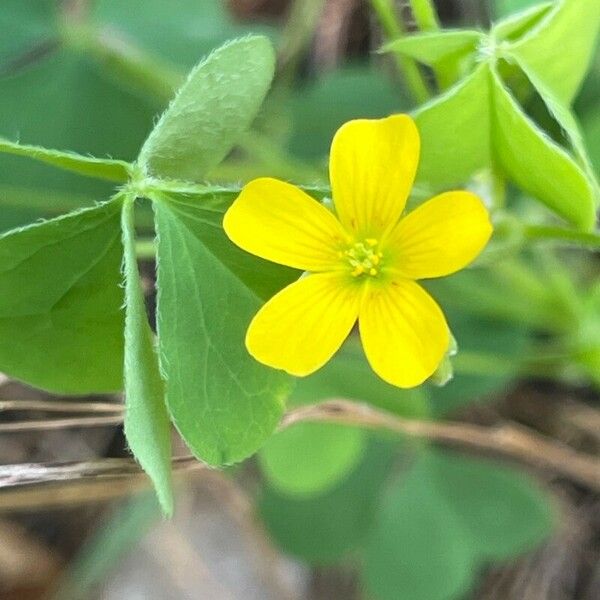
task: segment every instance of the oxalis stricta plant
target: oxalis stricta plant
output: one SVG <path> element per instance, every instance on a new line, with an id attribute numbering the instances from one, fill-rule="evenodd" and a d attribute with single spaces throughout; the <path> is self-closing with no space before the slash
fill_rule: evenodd
<path id="1" fill-rule="evenodd" d="M 125 390 L 125 432 L 130 449 L 153 482 L 165 513 L 172 513 L 170 426 L 173 422 L 194 455 L 214 467 L 237 463 L 261 449 L 260 464 L 270 484 L 260 510 L 273 536 L 290 551 L 315 562 L 327 562 L 365 543 L 364 578 L 375 597 L 390 598 L 405 584 L 413 598 L 447 598 L 467 587 L 473 572 L 483 561 L 505 558 L 540 541 L 550 530 L 553 515 L 543 494 L 517 472 L 421 446 L 402 485 L 392 489 L 371 521 L 391 459 L 385 444 L 372 446 L 362 429 L 292 428 L 273 436 L 288 403 L 296 405 L 342 394 L 412 417 L 435 419 L 444 413 L 439 407 L 464 376 L 480 392 L 472 377 L 503 369 L 513 376 L 526 372 L 599 384 L 598 285 L 580 284 L 556 255 L 536 254 L 538 241 L 553 241 L 599 249 L 596 227 L 597 182 L 571 106 L 589 66 L 600 23 L 600 0 L 564 0 L 541 4 L 494 24 L 490 31 L 430 29 L 388 41 L 381 50 L 399 63 L 420 105 L 409 115 L 348 122 L 335 136 L 330 157 L 330 187 L 309 176 L 295 177 L 294 185 L 263 176 L 242 187 L 209 184 L 206 177 L 244 137 L 265 99 L 275 71 L 274 52 L 267 38 L 251 36 L 223 45 L 194 68 L 132 162 L 88 157 L 0 139 L 0 152 L 27 156 L 83 175 L 115 182 L 117 190 L 107 202 L 5 233 L 0 240 L 0 371 L 48 391 L 75 395 Z M 152 205 L 157 275 L 156 334 L 149 326 L 137 262 L 140 247 L 135 227 L 148 205 Z M 170 88 L 171 83 L 130 54 L 112 62 L 151 94 Z M 434 531 L 444 572 L 417 577 L 406 565 L 413 556 L 417 570 L 437 548 L 427 544 L 420 559 L 418 542 Z M 439 392 L 442 403 L 429 402 L 429 380 L 448 381 L 454 363 L 458 377 Z M 469 333 L 489 342 L 489 356 L 468 354 Z M 390 38 L 388 1 L 371 2 Z M 357 319 L 366 356 L 380 380 L 366 369 L 353 327 Z M 321 529 L 328 539 L 313 547 L 303 537 Z M 411 539 L 410 557 L 397 553 L 394 542 Z M 479 253 L 477 268 L 430 283 L 467 266 Z M 543 120 L 526 111 L 533 99 L 542 107 Z M 426 65 L 436 81 L 420 77 L 416 62 Z M 511 336 L 494 328 L 493 319 L 509 324 Z M 321 526 L 307 527 L 307 514 L 320 516 Z M 533 339 L 527 358 L 512 357 Z M 76 40 L 78 51 L 91 39 L 88 32 Z M 501 503 L 508 518 L 492 519 Z M 535 267 L 521 259 L 535 254 Z"/>

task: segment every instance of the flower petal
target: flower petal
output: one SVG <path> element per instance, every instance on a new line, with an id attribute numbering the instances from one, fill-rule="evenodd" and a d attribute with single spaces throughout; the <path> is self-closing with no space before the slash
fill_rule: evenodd
<path id="1" fill-rule="evenodd" d="M 393 385 L 403 388 L 416 387 L 432 375 L 447 351 L 449 344 L 449 330 L 440 307 L 422 287 L 410 280 L 397 279 L 380 286 L 371 286 L 362 301 L 359 317 L 360 335 L 367 358 L 374 371 L 383 379 Z"/>
<path id="2" fill-rule="evenodd" d="M 347 273 L 318 273 L 303 278 L 285 288 L 266 303 L 252 320 L 246 335 L 246 345 L 251 355 L 260 362 L 272 367 L 284 370 L 293 375 L 304 376 L 314 372 L 326 363 L 339 348 L 348 335 L 357 319 L 361 287 L 348 280 Z"/>
<path id="3" fill-rule="evenodd" d="M 248 252 L 273 262 L 308 271 L 317 271 L 333 269 L 339 262 L 337 252 L 340 245 L 347 241 L 347 235 L 334 215 L 316 200 L 295 186 L 272 178 L 259 178 L 248 183 L 226 213 L 223 222 L 224 229 L 229 238 L 237 245 Z"/>
<path id="4" fill-rule="evenodd" d="M 332 142 L 329 167 L 333 198 L 338 216 L 346 228 L 360 235 L 376 237 L 395 225 L 404 209 L 417 169 L 420 150 L 420 140 L 417 127 L 409 115 L 395 115 L 381 120 L 356 120 L 347 122 L 337 131 Z"/>
<path id="5" fill-rule="evenodd" d="M 488 212 L 482 201 L 475 194 L 465 191 L 455 191 L 439 195 L 421 205 L 401 220 L 391 234 L 388 243 L 394 257 L 395 269 L 404 277 L 411 279 L 439 277 L 453 273 L 463 268 L 475 259 L 486 245 L 493 231 Z"/>

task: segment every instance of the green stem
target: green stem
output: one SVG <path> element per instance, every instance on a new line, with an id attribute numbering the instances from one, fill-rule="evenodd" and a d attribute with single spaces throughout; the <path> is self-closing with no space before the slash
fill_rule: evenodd
<path id="1" fill-rule="evenodd" d="M 600 250 L 600 233 L 596 232 L 584 232 L 553 226 L 546 226 L 530 225 L 525 227 L 524 232 L 526 239 L 532 242 L 554 242 L 561 243 L 568 246 L 578 246 L 588 248 L 595 250 Z"/>
<path id="2" fill-rule="evenodd" d="M 393 53 L 394 59 L 399 70 L 403 75 L 409 88 L 418 104 L 426 102 L 431 96 L 429 89 L 422 74 L 414 60 L 408 57 Z M 392 0 L 371 0 L 371 4 L 376 14 L 385 36 L 388 41 L 392 41 L 403 37 L 406 33 L 404 26 L 395 13 L 393 2 Z"/>
<path id="3" fill-rule="evenodd" d="M 411 10 L 418 28 L 423 32 L 435 32 L 441 29 L 440 23 L 434 3 L 430 0 L 410 0 Z M 451 60 L 445 60 L 431 66 L 440 90 L 445 90 L 451 87 L 458 79 L 460 74 L 458 66 Z"/>
<path id="4" fill-rule="evenodd" d="M 427 32 L 428 31 L 436 31 L 440 29 L 440 24 L 434 4 L 429 0 L 410 0 L 411 8 L 417 24 L 420 30 Z"/>

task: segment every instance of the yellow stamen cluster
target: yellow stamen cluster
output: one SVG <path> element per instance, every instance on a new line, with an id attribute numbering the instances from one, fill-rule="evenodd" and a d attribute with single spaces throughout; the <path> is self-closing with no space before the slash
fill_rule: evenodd
<path id="1" fill-rule="evenodd" d="M 358 277 L 362 275 L 377 276 L 381 265 L 381 261 L 383 254 L 377 249 L 378 241 L 372 238 L 368 238 L 363 241 L 356 243 L 344 252 L 340 252 L 340 258 L 345 258 L 353 269 L 351 273 L 353 277 Z"/>

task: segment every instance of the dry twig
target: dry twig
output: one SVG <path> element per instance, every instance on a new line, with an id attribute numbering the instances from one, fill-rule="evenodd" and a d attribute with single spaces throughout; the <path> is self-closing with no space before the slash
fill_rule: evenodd
<path id="1" fill-rule="evenodd" d="M 122 423 L 123 419 L 123 415 L 112 415 L 110 416 L 72 417 L 57 419 L 48 419 L 17 421 L 6 423 L 0 423 L 0 433 L 17 432 L 44 431 L 61 429 L 60 430 L 68 429 L 118 425 Z"/>
<path id="2" fill-rule="evenodd" d="M 297 422 L 308 421 L 325 421 L 376 429 L 384 429 L 416 438 L 488 452 L 515 460 L 521 463 L 548 470 L 600 492 L 600 461 L 597 457 L 579 453 L 569 447 L 548 438 L 528 428 L 512 423 L 489 427 L 460 422 L 426 421 L 409 419 L 383 412 L 365 404 L 360 404 L 341 399 L 295 409 L 286 415 L 282 423 L 283 428 Z"/>
<path id="3" fill-rule="evenodd" d="M 61 401 L 51 400 L 0 400 L 0 412 L 15 411 L 33 411 L 48 412 L 71 413 L 120 413 L 124 411 L 124 405 L 116 402 Z"/>
<path id="4" fill-rule="evenodd" d="M 300 422 L 324 422 L 344 424 L 379 430 L 386 430 L 411 437 L 490 453 L 553 472 L 596 491 L 600 491 L 600 460 L 593 456 L 579 453 L 568 447 L 526 428 L 512 423 L 489 427 L 459 422 L 438 422 L 408 419 L 387 413 L 367 405 L 344 400 L 331 400 L 324 403 L 297 408 L 289 412 L 282 421 L 281 429 Z M 106 459 L 86 462 L 17 464 L 0 466 L 0 489 L 8 490 L 46 483 L 95 481 L 101 479 L 130 478 L 140 476 L 140 469 L 134 459 Z M 207 466 L 191 456 L 183 456 L 173 459 L 174 472 L 209 470 Z"/>

